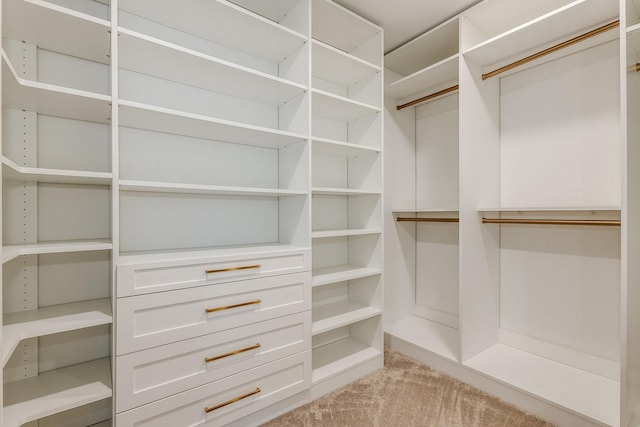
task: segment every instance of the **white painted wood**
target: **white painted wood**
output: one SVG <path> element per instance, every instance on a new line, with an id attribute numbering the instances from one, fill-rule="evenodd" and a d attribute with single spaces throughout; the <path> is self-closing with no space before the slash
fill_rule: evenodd
<path id="1" fill-rule="evenodd" d="M 169 1 L 164 1 L 153 6 L 144 1 L 136 0 L 124 0 L 119 3 L 119 9 L 195 36 L 224 45 L 229 48 L 238 51 L 273 62 L 278 63 L 301 46 L 307 40 L 306 36 L 253 13 L 244 8 L 229 2 L 220 0 L 205 2 L 198 0 L 190 0 L 179 4 Z M 211 25 L 210 17 L 216 16 L 216 25 Z"/>
<path id="2" fill-rule="evenodd" d="M 3 246 L 2 251 L 2 261 L 5 263 L 19 256 L 45 254 L 73 252 L 86 251 L 93 251 L 110 250 L 113 244 L 107 240 L 100 241 L 78 241 L 56 242 L 41 242 L 36 244 L 14 245 Z"/>
<path id="3" fill-rule="evenodd" d="M 366 362 L 382 356 L 382 352 L 352 338 L 347 338 L 313 349 L 313 364 L 312 383 L 315 385 L 343 373 L 353 369 L 357 366 Z"/>
<path id="4" fill-rule="evenodd" d="M 312 283 L 314 287 L 351 280 L 374 276 L 381 273 L 380 269 L 366 267 L 362 267 L 346 264 L 344 265 L 340 265 L 318 268 L 314 268 L 313 273 L 313 279 Z"/>
<path id="5" fill-rule="evenodd" d="M 326 238 L 337 237 L 351 236 L 362 235 L 381 234 L 381 229 L 341 229 L 339 230 L 330 230 L 312 231 L 312 239 Z"/>
<path id="6" fill-rule="evenodd" d="M 82 184 L 110 184 L 112 177 L 111 173 L 101 172 L 78 171 L 43 168 L 22 167 L 6 157 L 2 156 L 3 176 L 4 180 L 55 183 Z"/>
<path id="7" fill-rule="evenodd" d="M 312 150 L 314 155 L 318 155 L 330 157 L 355 157 L 372 152 L 377 153 L 381 152 L 380 148 L 372 147 L 367 145 L 346 143 L 344 142 L 321 138 L 314 138 L 312 143 L 313 147 Z"/>
<path id="8" fill-rule="evenodd" d="M 310 352 L 304 352 L 207 384 L 117 415 L 116 422 L 118 426 L 151 425 L 159 423 L 170 425 L 190 424 L 215 425 L 224 425 L 303 391 L 310 386 L 311 371 Z M 220 404 L 260 388 L 259 393 L 206 414 L 204 408 Z"/>
<path id="9" fill-rule="evenodd" d="M 448 326 L 417 316 L 410 316 L 391 323 L 386 324 L 384 328 L 385 333 L 397 339 L 403 340 L 448 360 L 458 362 L 460 353 L 459 346 L 458 329 Z"/>
<path id="10" fill-rule="evenodd" d="M 305 195 L 306 191 L 296 190 L 261 188 L 249 188 L 191 184 L 152 182 L 129 180 L 120 180 L 120 191 L 154 192 L 186 194 L 202 194 L 215 195 L 236 196 L 259 197 L 290 196 L 301 195 Z"/>
<path id="11" fill-rule="evenodd" d="M 31 111 L 47 115 L 71 118 L 101 123 L 108 123 L 111 97 L 109 96 L 37 82 L 20 78 L 13 67 L 8 61 L 7 55 L 3 51 L 2 55 L 3 61 L 3 105 L 10 108 Z"/>
<path id="12" fill-rule="evenodd" d="M 364 118 L 366 116 L 375 114 L 381 112 L 379 107 L 350 99 L 343 96 L 334 95 L 334 94 L 316 89 L 312 89 L 312 107 L 313 115 L 343 122 L 350 122 Z"/>
<path id="13" fill-rule="evenodd" d="M 413 307 L 412 313 L 416 316 L 453 328 L 459 328 L 458 316 L 457 314 L 453 314 L 438 310 L 433 308 L 422 306 L 416 304 Z"/>
<path id="14" fill-rule="evenodd" d="M 583 415 L 597 422 L 613 426 L 619 426 L 620 383 L 604 377 L 597 375 L 517 349 L 500 344 L 497 344 L 465 362 L 464 365 L 471 369 L 534 395 L 546 401 L 560 406 Z"/>
<path id="15" fill-rule="evenodd" d="M 620 118 L 619 107 L 618 42 L 611 42 L 501 79 L 500 118 L 501 205 L 505 207 L 568 206 L 620 206 L 620 146 L 619 142 Z"/>
<path id="16" fill-rule="evenodd" d="M 112 323 L 111 305 L 110 300 L 105 299 L 86 301 L 39 308 L 35 310 L 23 311 L 4 315 L 3 322 L 2 365 L 4 366 L 20 341 L 24 339 L 37 337 L 95 326 Z"/>
<path id="17" fill-rule="evenodd" d="M 117 351 L 119 355 L 198 336 L 232 328 L 310 309 L 310 278 L 307 272 L 294 274 L 219 284 L 213 287 L 202 287 L 121 298 L 117 301 L 117 326 L 119 332 L 117 338 Z M 206 314 L 206 308 L 215 308 L 255 301 L 259 303 Z"/>
<path id="18" fill-rule="evenodd" d="M 9 0 L 3 3 L 5 9 L 4 14 L 12 19 L 6 19 L 3 28 L 3 36 L 12 39 L 35 45 L 41 48 L 106 64 L 109 60 L 109 32 L 111 25 L 109 21 L 44 0 Z M 59 31 L 62 27 L 66 31 Z"/>
<path id="19" fill-rule="evenodd" d="M 313 0 L 312 5 L 312 37 L 338 49 L 377 65 L 381 65 L 382 61 L 379 44 L 382 40 L 375 40 L 377 36 L 381 39 L 382 29 L 369 22 L 352 12 L 329 0 Z M 378 44 L 378 51 L 375 55 L 357 51 L 369 40 L 373 40 Z"/>
<path id="20" fill-rule="evenodd" d="M 471 23 L 479 28 L 483 28 L 491 36 L 474 44 L 463 46 L 461 53 L 466 57 L 483 66 L 494 64 L 501 60 L 505 60 L 518 54 L 523 57 L 566 40 L 614 20 L 618 13 L 618 6 L 615 1 L 605 0 L 577 0 L 569 3 L 565 1 L 556 8 L 531 12 L 532 7 L 523 7 L 524 2 L 514 2 L 508 5 L 504 1 L 501 9 L 495 9 L 502 12 L 498 15 L 520 18 L 529 12 L 528 20 L 509 27 L 507 31 L 501 32 L 512 18 L 500 22 L 496 19 L 497 13 L 493 16 L 481 17 L 476 18 L 475 10 L 465 14 Z M 522 12 L 514 13 L 516 8 L 523 8 Z M 510 14 L 505 14 L 504 7 L 508 7 Z M 536 12 L 543 14 L 535 16 Z M 546 4 L 539 7 L 546 7 Z"/>
<path id="21" fill-rule="evenodd" d="M 311 321 L 309 312 L 303 312 L 188 340 L 173 343 L 157 348 L 149 349 L 117 357 L 116 366 L 117 380 L 116 401 L 116 412 L 120 413 L 141 405 L 263 365 L 308 349 L 311 343 Z M 254 346 L 260 344 L 259 348 L 232 355 L 207 363 L 204 358 L 214 357 Z"/>
<path id="22" fill-rule="evenodd" d="M 306 136 L 302 134 L 236 122 L 160 107 L 153 106 L 131 101 L 121 100 L 119 106 L 120 122 L 121 126 L 155 131 L 208 139 L 214 138 L 222 141 L 274 148 L 280 148 L 284 146 L 305 140 Z"/>
<path id="23" fill-rule="evenodd" d="M 354 189 L 340 188 L 331 188 L 313 187 L 312 191 L 314 195 L 339 196 L 362 196 L 375 195 L 379 195 L 382 193 L 379 191 L 371 191 Z"/>
<path id="24" fill-rule="evenodd" d="M 119 28 L 119 63 L 121 68 L 178 82 L 212 91 L 273 105 L 279 105 L 292 99 L 307 90 L 306 86 L 251 69 L 220 59 L 124 28 Z M 143 57 L 139 52 L 146 52 Z"/>
<path id="25" fill-rule="evenodd" d="M 310 252 L 308 248 L 283 246 L 242 247 L 238 248 L 222 248 L 215 250 L 189 251 L 157 254 L 135 255 L 121 255 L 118 271 L 117 286 L 117 296 L 121 297 L 195 287 L 255 278 L 302 272 L 310 269 Z M 259 268 L 243 269 L 236 268 L 259 265 Z M 223 270 L 207 274 L 206 270 Z"/>
<path id="26" fill-rule="evenodd" d="M 285 0 L 271 1 L 266 3 L 264 2 L 252 0 L 232 0 L 233 3 L 246 8 L 253 12 L 269 19 L 275 22 L 281 22 L 286 16 L 290 14 L 292 9 L 300 2 L 297 0 Z"/>
<path id="27" fill-rule="evenodd" d="M 418 73 L 422 70 L 432 67 L 441 62 L 445 61 L 449 58 L 456 55 L 459 50 L 459 21 L 457 16 L 438 25 L 434 28 L 406 43 L 390 52 L 386 53 L 384 58 L 385 66 L 391 70 L 405 77 Z M 385 95 L 390 95 L 387 88 L 385 88 Z"/>
<path id="28" fill-rule="evenodd" d="M 621 365 L 619 361 L 610 360 L 568 347 L 563 343 L 558 345 L 543 341 L 537 340 L 531 337 L 512 332 L 505 329 L 500 329 L 499 334 L 501 344 L 512 347 L 571 366 L 620 382 Z"/>
<path id="29" fill-rule="evenodd" d="M 313 75 L 321 79 L 348 87 L 381 71 L 380 67 L 356 57 L 351 56 L 336 48 L 320 41 L 314 39 L 312 42 L 312 53 Z"/>
<path id="30" fill-rule="evenodd" d="M 22 381 L 5 384 L 3 416 L 3 425 L 10 427 L 18 427 L 24 423 L 111 397 L 111 375 L 110 362 L 108 358 L 77 365 L 50 372 Z"/>
<path id="31" fill-rule="evenodd" d="M 398 99 L 405 99 L 415 94 L 415 99 L 432 94 L 438 91 L 452 86 L 458 83 L 458 64 L 459 56 L 457 53 L 453 55 L 427 67 L 385 86 L 385 95 Z"/>
<path id="32" fill-rule="evenodd" d="M 368 306 L 353 301 L 345 300 L 331 302 L 314 306 L 313 311 L 313 316 L 312 335 L 316 335 L 373 317 L 381 315 L 381 309 Z"/>

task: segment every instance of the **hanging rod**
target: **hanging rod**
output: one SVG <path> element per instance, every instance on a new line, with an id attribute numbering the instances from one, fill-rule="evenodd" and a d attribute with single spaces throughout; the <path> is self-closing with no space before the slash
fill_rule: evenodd
<path id="1" fill-rule="evenodd" d="M 566 41 L 553 46 L 514 62 L 482 75 L 482 81 L 524 64 L 567 47 L 615 28 L 619 27 L 619 20 L 613 22 L 600 27 L 578 36 Z"/>
<path id="2" fill-rule="evenodd" d="M 636 62 L 635 67 L 636 72 L 640 72 L 640 63 L 637 63 Z"/>
<path id="3" fill-rule="evenodd" d="M 574 225 L 597 226 L 621 226 L 621 220 L 569 220 L 547 219 L 494 219 L 482 218 L 482 223 L 487 224 L 521 224 L 544 225 Z"/>
<path id="4" fill-rule="evenodd" d="M 396 222 L 429 222 L 452 223 L 458 223 L 460 219 L 456 218 L 422 218 L 402 217 L 398 217 Z"/>
<path id="5" fill-rule="evenodd" d="M 398 106 L 395 109 L 399 110 L 421 103 L 437 97 L 448 93 L 456 91 L 459 89 L 459 85 L 455 85 L 450 87 L 433 93 Z"/>

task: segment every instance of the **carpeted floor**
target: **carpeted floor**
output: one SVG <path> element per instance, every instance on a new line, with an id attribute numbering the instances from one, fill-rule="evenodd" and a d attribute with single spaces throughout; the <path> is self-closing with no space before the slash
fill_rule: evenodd
<path id="1" fill-rule="evenodd" d="M 385 349 L 385 367 L 361 379 L 267 423 L 262 427 L 442 427 L 552 427 L 553 425 L 535 417 L 497 398 L 432 369 L 399 353 Z"/>

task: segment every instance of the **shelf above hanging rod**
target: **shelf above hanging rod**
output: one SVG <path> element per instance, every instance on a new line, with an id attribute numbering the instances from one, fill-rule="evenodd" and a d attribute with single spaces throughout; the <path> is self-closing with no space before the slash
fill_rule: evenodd
<path id="1" fill-rule="evenodd" d="M 449 87 L 414 100 L 397 106 L 396 109 L 399 110 L 412 106 L 449 93 L 457 91 L 459 89 L 459 85 L 456 85 Z"/>
<path id="2" fill-rule="evenodd" d="M 482 81 L 490 78 L 537 59 L 562 49 L 613 29 L 619 27 L 619 20 L 618 20 L 602 26 L 583 34 L 558 44 L 526 57 L 487 73 L 482 74 Z"/>
<path id="3" fill-rule="evenodd" d="M 486 218 L 482 217 L 482 223 L 487 224 L 514 224 L 537 225 L 574 225 L 597 226 L 621 226 L 621 220 L 570 220 L 548 219 L 496 219 Z"/>
<path id="4" fill-rule="evenodd" d="M 402 217 L 397 217 L 397 222 L 427 222 L 450 223 L 456 223 L 460 222 L 458 218 L 422 218 Z"/>

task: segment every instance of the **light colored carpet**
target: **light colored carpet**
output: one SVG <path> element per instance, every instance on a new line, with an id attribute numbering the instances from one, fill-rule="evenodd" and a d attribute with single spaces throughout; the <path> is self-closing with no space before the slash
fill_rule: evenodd
<path id="1" fill-rule="evenodd" d="M 517 427 L 553 427 L 553 425 L 529 414 L 495 397 L 430 368 L 397 352 L 385 348 L 385 367 L 357 381 L 266 423 L 263 427 L 456 427 Z"/>

